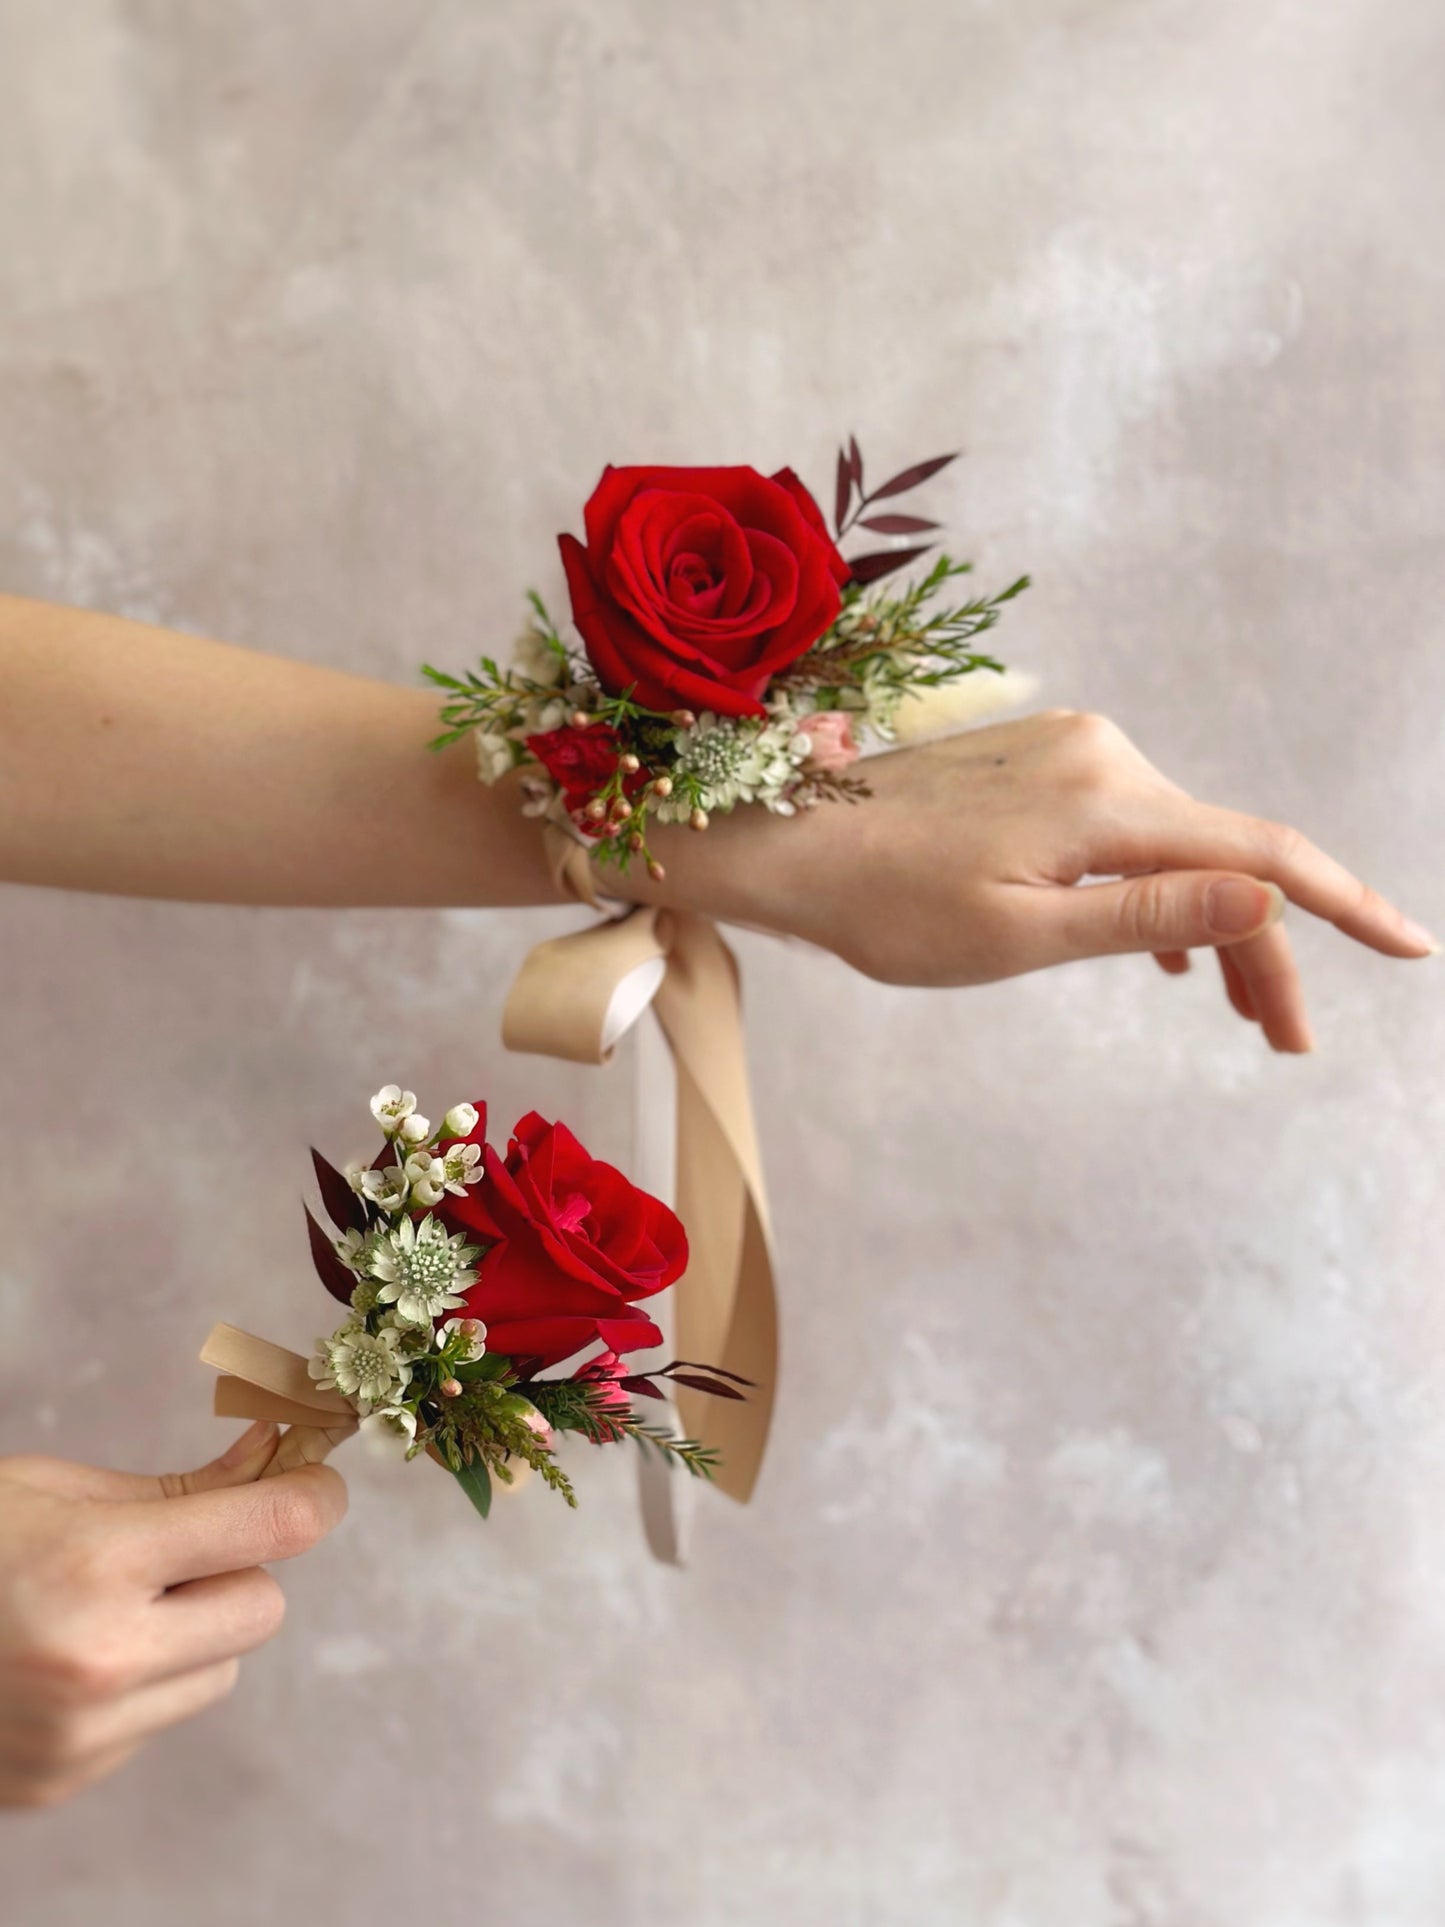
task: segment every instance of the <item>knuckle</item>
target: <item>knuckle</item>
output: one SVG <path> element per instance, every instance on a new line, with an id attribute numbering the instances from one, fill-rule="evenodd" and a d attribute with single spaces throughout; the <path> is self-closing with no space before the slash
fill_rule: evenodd
<path id="1" fill-rule="evenodd" d="M 260 1644 L 273 1638 L 280 1630 L 286 1614 L 286 1598 L 282 1587 L 270 1573 L 261 1568 L 255 1568 L 248 1577 L 248 1593 L 245 1604 L 244 1633 L 248 1643 Z"/>
<path id="2" fill-rule="evenodd" d="M 1160 879 L 1151 876 L 1136 879 L 1121 893 L 1116 914 L 1118 938 L 1123 946 L 1135 948 L 1155 943 L 1168 933 L 1168 897 Z"/>
<path id="3" fill-rule="evenodd" d="M 38 1640 L 27 1657 L 28 1668 L 43 1700 L 53 1706 L 67 1708 L 104 1702 L 121 1694 L 134 1682 L 134 1670 L 122 1648 L 103 1640 L 61 1636 L 52 1641 Z"/>
<path id="4" fill-rule="evenodd" d="M 270 1548 L 269 1557 L 285 1558 L 306 1550 L 321 1537 L 325 1529 L 325 1521 L 318 1497 L 309 1487 L 309 1482 L 287 1479 L 274 1482 L 267 1496 L 262 1524 L 262 1537 Z"/>
<path id="5" fill-rule="evenodd" d="M 1287 824 L 1268 822 L 1262 825 L 1262 845 L 1266 856 L 1272 863 L 1285 868 L 1292 866 L 1305 850 L 1306 840 L 1300 831 Z"/>

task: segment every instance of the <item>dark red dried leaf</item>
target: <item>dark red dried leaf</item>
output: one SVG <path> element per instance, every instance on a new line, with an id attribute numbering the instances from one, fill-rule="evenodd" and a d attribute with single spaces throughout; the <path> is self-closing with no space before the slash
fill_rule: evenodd
<path id="1" fill-rule="evenodd" d="M 365 1207 L 342 1173 L 333 1166 L 313 1147 L 311 1155 L 322 1200 L 328 1214 L 336 1228 L 341 1231 L 353 1228 L 360 1230 L 366 1227 Z"/>
<path id="2" fill-rule="evenodd" d="M 887 513 L 862 519 L 859 526 L 884 535 L 900 535 L 921 533 L 937 529 L 941 526 L 938 522 L 906 514 Z"/>
<path id="3" fill-rule="evenodd" d="M 882 579 L 928 552 L 932 545 L 927 544 L 898 551 L 874 551 L 847 561 L 853 580 L 863 586 Z"/>
<path id="4" fill-rule="evenodd" d="M 838 456 L 835 497 L 835 532 L 841 533 L 851 494 L 852 478 L 846 454 L 841 449 Z"/>
<path id="5" fill-rule="evenodd" d="M 918 463 L 898 473 L 874 491 L 869 499 L 874 501 L 906 492 L 934 475 L 959 457 L 960 450 Z"/>
<path id="6" fill-rule="evenodd" d="M 630 1394 L 651 1397 L 662 1401 L 667 1395 L 645 1376 L 628 1376 L 617 1381 L 621 1388 Z"/>
<path id="7" fill-rule="evenodd" d="M 863 492 L 863 466 L 861 454 L 856 437 L 850 436 L 848 446 L 848 458 L 850 477 L 861 498 Z"/>
<path id="8" fill-rule="evenodd" d="M 670 1374 L 674 1382 L 711 1395 L 741 1401 L 745 1395 L 733 1386 L 718 1379 L 705 1378 L 697 1374 L 676 1372 Z"/>
<path id="9" fill-rule="evenodd" d="M 305 1207 L 311 1254 L 318 1276 L 329 1293 L 340 1302 L 349 1305 L 356 1280 L 336 1255 L 329 1238 L 310 1212 L 309 1207 Z"/>
<path id="10" fill-rule="evenodd" d="M 689 1370 L 728 1380 L 736 1384 L 752 1388 L 756 1386 L 756 1381 L 714 1364 L 704 1364 L 683 1359 L 676 1359 L 656 1375 L 667 1376 L 679 1370 Z"/>

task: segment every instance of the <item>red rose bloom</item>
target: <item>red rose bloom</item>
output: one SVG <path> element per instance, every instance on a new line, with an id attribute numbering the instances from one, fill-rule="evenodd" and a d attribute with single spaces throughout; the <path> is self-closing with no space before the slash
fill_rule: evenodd
<path id="1" fill-rule="evenodd" d="M 561 788 L 566 809 L 576 812 L 580 810 L 614 776 L 622 750 L 618 735 L 610 725 L 599 723 L 583 728 L 567 727 L 526 737 L 526 745 Z M 624 792 L 632 796 L 648 780 L 645 772 L 639 771 L 624 779 Z"/>
<path id="2" fill-rule="evenodd" d="M 832 541 L 816 502 L 789 468 L 767 479 L 752 468 L 607 467 L 585 510 L 586 547 L 566 533 L 558 537 L 576 624 L 603 689 L 614 695 L 632 689 L 636 702 L 663 712 L 679 706 L 737 716 L 764 714 L 760 699 L 772 676 L 809 650 L 836 618 L 849 570 Z"/>
<path id="3" fill-rule="evenodd" d="M 480 1262 L 477 1281 L 467 1294 L 466 1314 L 486 1322 L 488 1349 L 505 1355 L 534 1357 L 553 1365 L 599 1339 L 615 1354 L 661 1345 L 661 1332 L 635 1302 L 668 1287 L 682 1274 L 687 1262 L 686 1234 L 674 1213 L 607 1163 L 594 1159 L 563 1124 L 551 1124 L 532 1112 L 517 1124 L 505 1161 L 489 1145 L 485 1153 L 485 1181 L 461 1199 L 448 1194 L 438 1211 L 451 1228 L 497 1241 Z"/>

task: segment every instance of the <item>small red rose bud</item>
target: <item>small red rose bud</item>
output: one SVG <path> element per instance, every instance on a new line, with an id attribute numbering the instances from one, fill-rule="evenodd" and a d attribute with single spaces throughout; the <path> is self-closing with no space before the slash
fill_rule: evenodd
<path id="1" fill-rule="evenodd" d="M 462 1394 L 463 1388 L 462 1384 L 454 1378 L 448 1378 L 440 1382 L 438 1389 L 441 1396 L 450 1399 L 454 1399 Z"/>
<path id="2" fill-rule="evenodd" d="M 600 822 L 607 814 L 607 804 L 603 798 L 594 798 L 586 805 L 585 814 L 590 820 Z"/>
<path id="3" fill-rule="evenodd" d="M 630 774 L 638 771 L 641 766 L 640 758 L 634 753 L 628 752 L 621 755 L 620 762 L 621 769 Z"/>
<path id="4" fill-rule="evenodd" d="M 673 785 L 672 779 L 664 774 L 654 778 L 651 787 L 656 795 L 663 798 L 667 797 L 672 793 Z"/>
<path id="5" fill-rule="evenodd" d="M 707 812 L 700 807 L 692 809 L 689 819 L 690 828 L 696 831 L 703 831 L 707 829 L 709 824 L 709 818 Z"/>
<path id="6" fill-rule="evenodd" d="M 683 728 L 690 728 L 694 726 L 697 720 L 695 713 L 685 708 L 681 708 L 672 712 L 671 719 L 676 726 Z"/>
<path id="7" fill-rule="evenodd" d="M 592 719 L 588 713 L 580 709 L 571 713 L 568 720 L 571 727 L 578 729 L 583 729 L 590 726 Z"/>
<path id="8" fill-rule="evenodd" d="M 659 882 L 665 879 L 666 873 L 664 866 L 655 859 L 649 859 L 647 865 L 648 876 L 654 881 Z"/>

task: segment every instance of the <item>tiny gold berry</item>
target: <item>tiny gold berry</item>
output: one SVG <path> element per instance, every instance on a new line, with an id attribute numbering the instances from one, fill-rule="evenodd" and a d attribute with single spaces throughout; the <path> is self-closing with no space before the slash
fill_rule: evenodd
<path id="1" fill-rule="evenodd" d="M 692 810 L 689 819 L 689 826 L 695 831 L 703 831 L 707 829 L 709 824 L 709 818 L 707 812 L 699 806 Z"/>
<path id="2" fill-rule="evenodd" d="M 666 873 L 664 866 L 655 859 L 649 859 L 647 865 L 648 876 L 654 881 L 659 882 L 665 879 Z"/>
<path id="3" fill-rule="evenodd" d="M 640 758 L 632 752 L 625 752 L 620 759 L 620 766 L 626 773 L 634 773 L 641 768 Z"/>
<path id="4" fill-rule="evenodd" d="M 655 794 L 660 797 L 666 798 L 672 793 L 673 785 L 672 779 L 664 774 L 654 778 L 651 786 Z"/>
<path id="5" fill-rule="evenodd" d="M 448 1378 L 440 1382 L 438 1389 L 442 1397 L 453 1399 L 461 1395 L 463 1388 L 462 1384 L 455 1378 Z"/>

